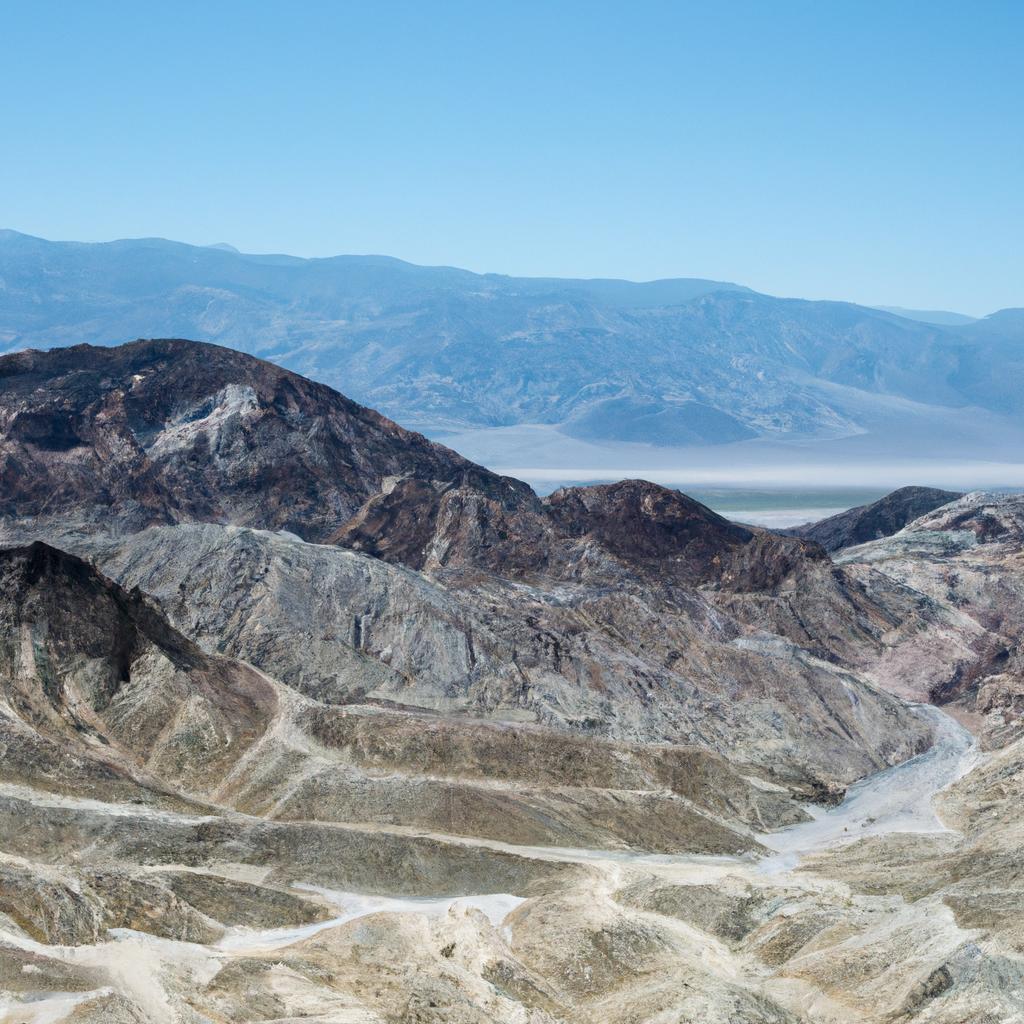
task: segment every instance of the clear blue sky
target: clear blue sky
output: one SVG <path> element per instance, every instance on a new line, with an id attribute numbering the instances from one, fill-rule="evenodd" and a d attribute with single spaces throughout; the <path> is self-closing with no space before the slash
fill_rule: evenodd
<path id="1" fill-rule="evenodd" d="M 969 2 L 555 3 L 231 3 L 54 3 L 0 0 L 0 225 L 51 238 L 95 240 L 146 235 L 306 255 L 364 252 L 518 274 L 630 277 L 702 276 L 739 281 L 766 292 L 983 313 L 1024 301 L 1024 2 Z"/>

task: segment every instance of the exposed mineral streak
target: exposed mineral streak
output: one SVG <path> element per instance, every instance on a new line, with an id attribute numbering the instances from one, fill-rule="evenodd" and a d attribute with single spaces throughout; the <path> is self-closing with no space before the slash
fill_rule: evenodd
<path id="1" fill-rule="evenodd" d="M 216 346 L 171 340 L 138 342 L 114 348 L 83 345 L 47 352 L 28 351 L 0 357 L 0 512 L 18 517 L 73 509 L 115 515 L 129 525 L 198 520 L 229 522 L 289 530 L 309 540 L 321 540 L 344 522 L 392 476 L 415 475 L 423 479 L 467 484 L 507 502 L 532 504 L 535 500 L 527 485 L 496 476 L 330 389 L 258 359 Z"/>

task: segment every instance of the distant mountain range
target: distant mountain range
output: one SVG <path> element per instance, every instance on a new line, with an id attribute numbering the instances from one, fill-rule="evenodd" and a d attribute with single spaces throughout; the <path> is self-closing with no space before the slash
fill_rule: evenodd
<path id="1" fill-rule="evenodd" d="M 978 318 L 955 312 L 942 310 L 918 310 L 892 306 L 878 306 L 873 308 L 898 315 L 902 317 L 928 323 L 951 326 L 960 326 L 976 322 Z"/>
<path id="2" fill-rule="evenodd" d="M 880 438 L 933 437 L 939 445 L 966 426 L 994 437 L 1022 426 L 1020 395 L 1024 389 L 1024 310 L 1004 310 L 977 321 L 955 314 L 903 311 L 904 315 L 847 303 L 775 298 L 732 283 L 693 279 L 646 282 L 516 278 L 443 267 L 422 267 L 382 256 L 343 256 L 327 259 L 245 255 L 225 245 L 198 247 L 154 238 L 96 244 L 47 241 L 6 230 L 0 233 L 0 351 L 89 343 L 113 344 L 140 337 L 181 337 L 213 341 L 266 358 L 337 388 L 428 434 L 542 423 L 571 439 L 597 443 L 627 441 L 669 447 L 704 446 L 761 438 L 798 442 L 870 434 Z"/>

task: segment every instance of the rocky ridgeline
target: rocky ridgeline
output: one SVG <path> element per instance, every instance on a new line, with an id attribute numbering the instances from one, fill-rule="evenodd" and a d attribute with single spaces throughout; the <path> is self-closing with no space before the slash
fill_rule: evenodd
<path id="1" fill-rule="evenodd" d="M 781 532 L 814 541 L 830 552 L 890 536 L 917 519 L 963 496 L 961 493 L 926 487 L 903 487 L 872 503 L 856 507 L 823 520 L 788 529 Z"/>
<path id="2" fill-rule="evenodd" d="M 245 355 L 210 346 L 173 341 L 136 343 L 116 349 L 75 348 L 5 357 L 0 363 L 5 389 L 0 471 L 8 520 L 93 559 L 120 581 L 158 597 L 179 626 L 214 650 L 241 658 L 316 697 L 345 702 L 366 696 L 408 708 L 480 714 L 635 741 L 703 744 L 803 792 L 834 792 L 874 768 L 902 760 L 928 743 L 928 731 L 891 698 L 859 683 L 796 627 L 806 576 L 828 591 L 843 589 L 825 555 L 813 544 L 731 524 L 685 495 L 641 481 L 559 491 L 542 503 L 525 484 L 496 476 L 322 387 Z M 873 629 L 873 613 L 842 595 L 844 621 L 820 623 L 821 634 Z M 823 657 L 778 657 L 759 634 L 769 616 L 769 628 Z M 286 537 L 237 535 L 232 526 L 287 533 L 325 545 L 293 546 Z M 389 570 L 383 562 L 420 571 L 418 576 Z M 861 690 L 856 705 L 847 696 L 851 685 Z"/>
<path id="3" fill-rule="evenodd" d="M 0 358 L 0 806 L 0 985 L 14 1010 L 82 1021 L 564 1021 L 698 1019 L 703 1021 L 1010 1020 L 1020 983 L 1021 751 L 1024 499 L 968 495 L 907 522 L 921 495 L 896 495 L 864 528 L 887 535 L 829 558 L 818 542 L 733 525 L 687 497 L 642 481 L 558 491 L 545 500 L 321 386 L 245 355 L 183 341 L 158 341 Z M 835 802 L 853 781 L 926 749 L 933 730 L 906 698 L 945 703 L 996 752 L 943 795 L 942 811 L 961 834 L 876 835 L 811 859 L 799 873 L 767 874 L 757 868 L 772 830 L 807 821 L 806 799 Z M 393 900 L 477 894 L 482 908 L 515 893 L 504 922 L 469 908 L 367 916 L 347 910 L 373 894 Z"/>

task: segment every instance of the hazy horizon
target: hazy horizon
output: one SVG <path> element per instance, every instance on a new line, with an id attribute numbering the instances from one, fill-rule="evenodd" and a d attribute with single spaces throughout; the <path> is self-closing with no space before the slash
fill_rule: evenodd
<path id="1" fill-rule="evenodd" d="M 1021 304 L 1019 240 L 1024 233 L 1022 87 L 1018 56 L 1024 9 L 1012 3 L 987 3 L 982 17 L 967 8 L 731 3 L 712 8 L 650 2 L 629 9 L 578 3 L 485 8 L 456 2 L 439 9 L 395 1 L 370 8 L 312 3 L 293 13 L 269 3 L 186 4 L 162 11 L 107 1 L 82 7 L 58 2 L 8 10 L 0 82 L 11 97 L 0 118 L 11 152 L 0 168 L 0 221 L 45 238 L 169 237 L 317 257 L 343 252 L 387 253 L 413 262 L 514 275 L 651 280 L 684 277 L 737 281 L 766 294 L 983 314 Z"/>
<path id="2" fill-rule="evenodd" d="M 593 278 L 577 275 L 554 275 L 535 273 L 511 273 L 500 268 L 478 269 L 459 263 L 428 264 L 416 263 L 398 254 L 381 252 L 338 252 L 323 256 L 312 256 L 276 250 L 263 252 L 245 252 L 229 242 L 197 242 L 162 236 L 147 236 L 136 238 L 84 239 L 46 238 L 8 225 L 0 225 L 0 232 L 7 231 L 43 242 L 78 245 L 109 245 L 121 242 L 164 242 L 204 249 L 224 249 L 239 256 L 269 257 L 280 256 L 304 260 L 334 259 L 351 257 L 358 259 L 388 259 L 428 269 L 466 270 L 480 275 L 527 280 L 600 281 L 613 281 L 636 285 L 646 285 L 672 281 L 718 281 L 705 274 L 696 274 L 688 278 L 657 278 L 637 279 L 618 274 Z M 981 319 L 1003 309 L 1024 308 L 1024 295 L 1016 303 L 979 313 L 966 313 L 957 309 L 920 309 L 912 306 L 857 302 L 854 304 L 898 315 L 909 315 L 921 313 L 947 313 Z M 813 296 L 795 295 L 775 295 L 773 298 L 801 299 L 812 302 L 854 302 L 845 295 Z M 752 286 L 733 278 L 721 280 L 721 284 L 736 285 L 746 289 Z"/>

